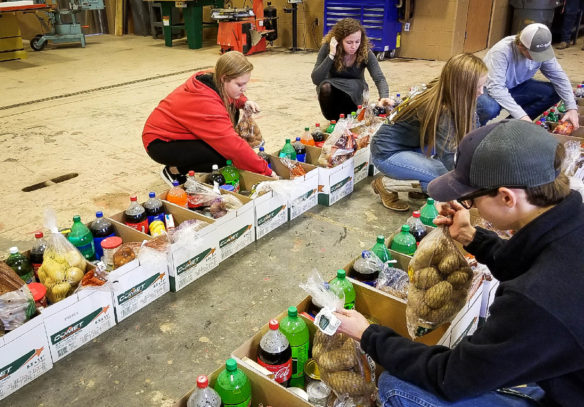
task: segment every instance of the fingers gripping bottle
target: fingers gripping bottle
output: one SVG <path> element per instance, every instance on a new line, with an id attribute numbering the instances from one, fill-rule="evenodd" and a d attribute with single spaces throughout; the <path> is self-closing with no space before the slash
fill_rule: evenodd
<path id="1" fill-rule="evenodd" d="M 290 343 L 292 354 L 292 375 L 289 383 L 290 387 L 304 387 L 304 365 L 308 359 L 309 349 L 309 333 L 308 328 L 303 319 L 298 316 L 298 312 L 296 307 L 292 306 L 288 308 L 288 315 L 282 319 L 279 330 L 283 333 Z"/>
<path id="2" fill-rule="evenodd" d="M 226 362 L 226 367 L 218 376 L 215 385 L 215 390 L 219 395 L 224 406 L 227 407 L 247 407 L 251 406 L 251 400 L 252 396 L 251 391 L 251 384 L 245 373 L 238 368 L 235 359 L 230 358 Z"/>
<path id="3" fill-rule="evenodd" d="M 330 289 L 334 292 L 340 297 L 341 293 L 344 293 L 345 302 L 344 309 L 355 309 L 355 300 L 356 296 L 355 291 L 353 285 L 346 277 L 346 271 L 340 268 L 337 272 L 337 277 L 330 282 Z"/>
<path id="4" fill-rule="evenodd" d="M 187 402 L 187 407 L 219 407 L 222 405 L 220 396 L 217 392 L 210 387 L 207 376 L 203 375 L 197 377 L 197 386 L 193 392 L 190 396 Z"/>
<path id="5" fill-rule="evenodd" d="M 257 362 L 264 367 L 274 373 L 276 382 L 287 388 L 292 374 L 292 351 L 289 341 L 283 333 L 279 331 L 279 323 L 276 319 L 269 320 L 269 330 L 262 338 L 259 344 Z"/>

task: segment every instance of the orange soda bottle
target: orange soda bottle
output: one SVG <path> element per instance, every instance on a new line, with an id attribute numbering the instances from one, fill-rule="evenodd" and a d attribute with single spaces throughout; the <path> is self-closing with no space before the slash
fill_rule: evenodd
<path id="1" fill-rule="evenodd" d="M 188 197 L 186 191 L 179 186 L 179 181 L 173 181 L 173 186 L 167 193 L 166 200 L 179 206 L 187 208 Z"/>
<path id="2" fill-rule="evenodd" d="M 303 136 L 301 138 L 301 143 L 305 145 L 313 146 L 315 145 L 314 140 L 310 132 L 310 131 L 309 127 L 305 127 L 304 130 Z"/>

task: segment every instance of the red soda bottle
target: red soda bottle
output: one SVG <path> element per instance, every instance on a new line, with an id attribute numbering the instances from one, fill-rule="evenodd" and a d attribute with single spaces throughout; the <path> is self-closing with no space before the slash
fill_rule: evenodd
<path id="1" fill-rule="evenodd" d="M 285 335 L 279 331 L 279 322 L 273 319 L 269 321 L 269 330 L 262 338 L 259 344 L 257 362 L 269 370 L 274 373 L 276 381 L 283 386 L 287 387 L 292 374 L 292 353 L 290 344 Z"/>
<path id="2" fill-rule="evenodd" d="M 124 223 L 128 226 L 133 228 L 143 233 L 147 234 L 149 230 L 148 223 L 148 219 L 144 207 L 138 203 L 136 195 L 130 197 L 131 204 L 124 213 Z"/>

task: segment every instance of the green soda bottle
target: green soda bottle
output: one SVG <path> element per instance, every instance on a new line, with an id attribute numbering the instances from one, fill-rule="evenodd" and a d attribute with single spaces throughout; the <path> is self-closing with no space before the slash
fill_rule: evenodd
<path id="1" fill-rule="evenodd" d="M 376 243 L 371 249 L 371 250 L 382 262 L 386 263 L 392 259 L 391 255 L 385 244 L 385 237 L 382 235 L 378 235 L 377 238 Z"/>
<path id="2" fill-rule="evenodd" d="M 79 215 L 75 215 L 73 218 L 73 224 L 71 228 L 71 231 L 68 236 L 68 240 L 76 247 L 87 260 L 94 260 L 95 258 L 94 240 L 90 230 L 82 223 Z"/>
<path id="3" fill-rule="evenodd" d="M 326 133 L 331 134 L 333 132 L 336 125 L 336 120 L 331 120 L 329 125 L 326 130 Z"/>
<path id="4" fill-rule="evenodd" d="M 337 277 L 330 282 L 329 286 L 332 291 L 338 294 L 344 292 L 345 300 L 344 309 L 354 309 L 355 305 L 355 300 L 356 296 L 355 291 L 353 285 L 350 281 L 346 279 L 346 271 L 340 268 L 337 272 Z"/>
<path id="5" fill-rule="evenodd" d="M 565 112 L 566 114 L 566 110 L 564 102 L 563 101 L 559 104 L 558 108 L 558 112 L 563 115 Z"/>
<path id="6" fill-rule="evenodd" d="M 402 226 L 401 231 L 393 239 L 391 245 L 391 249 L 404 254 L 409 255 L 413 255 L 417 247 L 416 240 L 414 236 L 410 232 L 409 234 L 410 228 L 408 224 Z"/>
<path id="7" fill-rule="evenodd" d="M 5 261 L 7 265 L 11 267 L 18 276 L 27 284 L 35 282 L 34 277 L 34 270 L 32 265 L 29 260 L 24 254 L 20 253 L 17 247 L 11 247 L 9 250 L 10 255 Z"/>
<path id="8" fill-rule="evenodd" d="M 424 225 L 431 226 L 435 227 L 436 225 L 432 221 L 438 216 L 438 212 L 434 204 L 434 198 L 428 198 L 426 203 L 420 210 L 420 219 Z"/>
<path id="9" fill-rule="evenodd" d="M 547 121 L 550 122 L 558 122 L 558 116 L 556 112 L 555 108 L 551 108 L 549 112 Z"/>
<path id="10" fill-rule="evenodd" d="M 234 192 L 240 192 L 240 184 L 239 173 L 237 169 L 232 165 L 232 160 L 226 160 L 226 166 L 221 169 L 221 173 L 225 179 L 225 183 L 234 186 Z"/>
<path id="11" fill-rule="evenodd" d="M 296 151 L 292 145 L 290 141 L 290 139 L 285 139 L 285 144 L 280 151 L 279 156 L 280 157 L 284 157 L 288 158 L 292 160 L 296 160 Z"/>
<path id="12" fill-rule="evenodd" d="M 251 385 L 249 380 L 245 373 L 238 368 L 235 359 L 231 358 L 226 361 L 226 368 L 219 373 L 214 388 L 219 395 L 224 406 L 247 407 L 251 405 Z"/>
<path id="13" fill-rule="evenodd" d="M 288 308 L 288 315 L 281 320 L 279 329 L 285 336 L 288 340 L 290 344 L 292 352 L 292 375 L 288 385 L 291 387 L 304 387 L 304 365 L 308 359 L 309 349 L 309 332 L 306 323 L 298 315 L 297 307 L 292 306 Z"/>

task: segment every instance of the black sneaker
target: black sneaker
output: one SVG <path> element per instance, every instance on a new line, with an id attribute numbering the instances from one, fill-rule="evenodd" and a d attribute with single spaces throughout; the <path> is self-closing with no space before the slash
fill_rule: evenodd
<path id="1" fill-rule="evenodd" d="M 161 176 L 165 183 L 167 183 L 170 187 L 174 186 L 172 184 L 174 180 L 177 180 L 182 186 L 186 180 L 186 176 L 177 172 L 176 171 L 176 167 L 166 166 L 161 170 Z"/>

